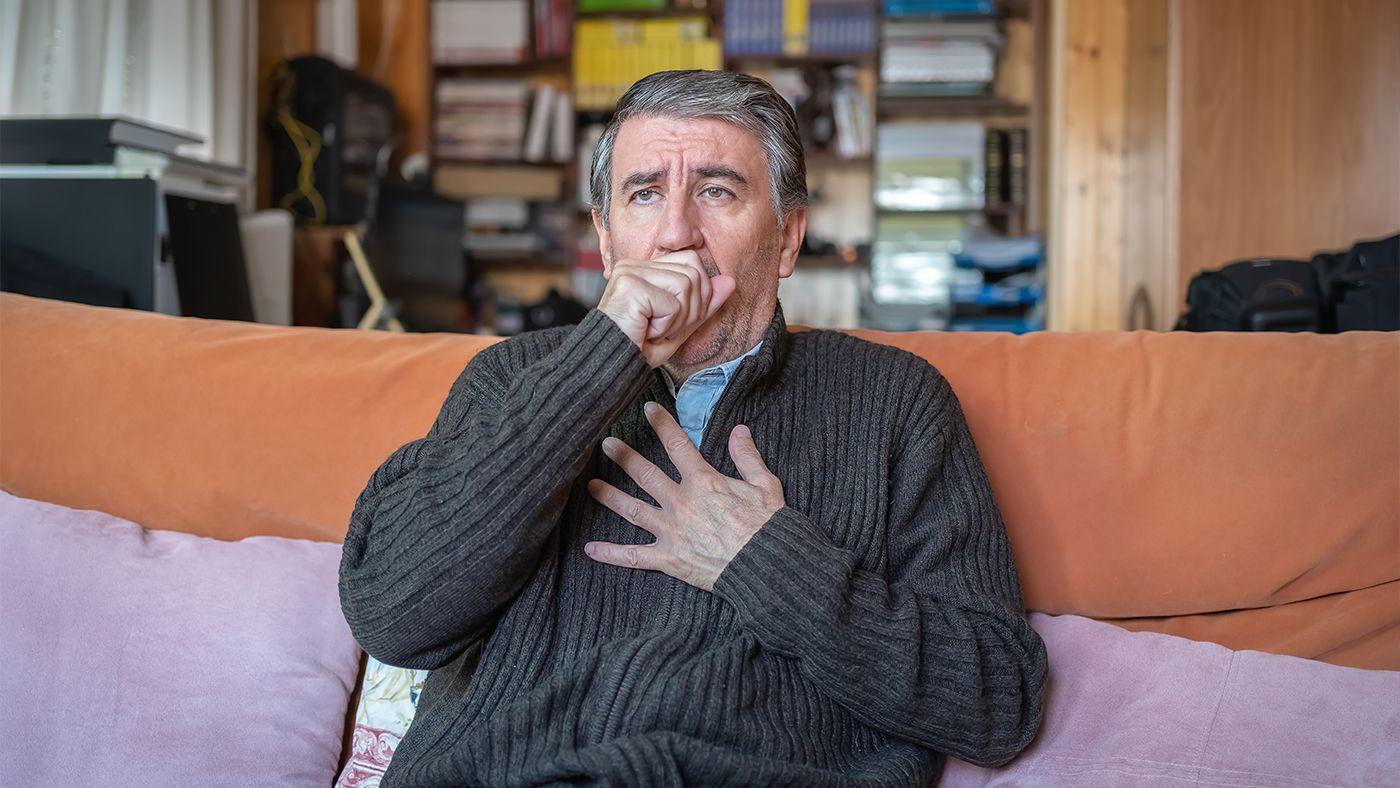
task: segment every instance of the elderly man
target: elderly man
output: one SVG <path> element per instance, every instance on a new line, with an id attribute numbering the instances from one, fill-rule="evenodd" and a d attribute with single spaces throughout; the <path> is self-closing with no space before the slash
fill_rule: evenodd
<path id="1" fill-rule="evenodd" d="M 353 633 L 368 653 L 387 664 L 430 670 L 417 714 L 383 779 L 383 786 L 496 786 L 594 782 L 618 785 L 932 785 L 947 753 L 979 765 L 1004 765 L 1033 739 L 1041 720 L 1046 648 L 1027 622 L 1008 538 L 958 400 L 938 370 L 910 353 L 825 330 L 789 334 L 776 296 L 779 279 L 792 273 L 806 225 L 805 167 L 795 113 L 763 80 L 729 72 L 677 71 L 647 76 L 625 94 L 593 157 L 591 187 L 608 283 L 599 305 L 577 326 L 523 334 L 483 350 L 464 368 L 427 435 L 398 448 L 373 475 L 355 506 L 339 575 L 342 606 Z"/>

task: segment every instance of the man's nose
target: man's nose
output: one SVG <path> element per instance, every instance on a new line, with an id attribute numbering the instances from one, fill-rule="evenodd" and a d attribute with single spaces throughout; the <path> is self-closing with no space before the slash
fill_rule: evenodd
<path id="1" fill-rule="evenodd" d="M 700 248 L 703 244 L 703 238 L 693 202 L 687 198 L 667 200 L 655 234 L 654 244 L 661 254 L 677 251 Z"/>

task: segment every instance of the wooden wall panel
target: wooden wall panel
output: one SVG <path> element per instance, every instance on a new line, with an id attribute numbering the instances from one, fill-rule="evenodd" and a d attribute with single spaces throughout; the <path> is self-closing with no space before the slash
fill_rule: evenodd
<path id="1" fill-rule="evenodd" d="M 1052 25 L 1051 72 L 1049 327 L 1055 330 L 1093 330 L 1164 327 L 1166 306 L 1174 296 L 1162 282 L 1174 282 L 1163 243 L 1169 149 L 1167 143 L 1167 0 L 1082 0 L 1055 3 Z M 1149 308 L 1130 310 L 1138 292 Z"/>
<path id="2" fill-rule="evenodd" d="M 1180 169 L 1179 276 L 1182 295 L 1192 274 L 1237 259 L 1258 256 L 1309 257 L 1320 249 L 1344 249 L 1357 240 L 1400 232 L 1400 3 L 1393 0 L 1179 0 L 1176 10 L 1180 52 Z"/>
<path id="3" fill-rule="evenodd" d="M 389 87 L 394 93 L 402 138 L 396 148 L 394 161 L 398 162 L 405 155 L 428 151 L 433 77 L 431 67 L 430 0 L 359 0 L 358 17 L 359 73 Z"/>
<path id="4" fill-rule="evenodd" d="M 257 123 L 258 157 L 256 185 L 257 190 L 256 203 L 259 209 L 273 208 L 271 164 L 271 142 L 265 122 L 271 105 L 270 77 L 277 63 L 284 59 L 314 53 L 316 49 L 316 18 L 317 4 L 315 0 L 263 0 L 258 6 L 257 41 L 258 46 L 257 67 Z"/>

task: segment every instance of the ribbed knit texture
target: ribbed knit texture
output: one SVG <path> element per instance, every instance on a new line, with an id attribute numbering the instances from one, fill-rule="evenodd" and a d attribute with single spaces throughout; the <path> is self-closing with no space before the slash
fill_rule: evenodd
<path id="1" fill-rule="evenodd" d="M 985 767 L 1004 764 L 1031 742 L 1040 723 L 1047 651 L 1025 616 L 1007 535 L 957 398 L 938 370 L 913 354 L 827 330 L 789 334 L 778 304 L 758 353 L 744 360 L 718 403 L 699 450 L 720 472 L 738 478 L 726 442 L 734 424 L 747 424 L 768 466 L 782 483 L 787 504 L 748 541 L 708 593 L 658 572 L 600 564 L 582 552 L 587 540 L 640 544 L 653 538 L 594 501 L 584 484 L 596 476 L 645 501 L 655 502 L 600 451 L 603 437 L 615 435 L 679 478 L 641 411 L 648 398 L 675 410 L 666 382 L 612 320 L 594 308 L 578 326 L 522 334 L 480 352 L 458 378 L 428 435 L 398 448 L 373 475 L 354 508 L 340 571 L 340 598 L 351 631 L 368 653 L 387 664 L 431 670 L 414 722 L 396 752 L 382 786 L 506 786 L 575 781 L 619 785 L 934 785 L 947 753 Z"/>

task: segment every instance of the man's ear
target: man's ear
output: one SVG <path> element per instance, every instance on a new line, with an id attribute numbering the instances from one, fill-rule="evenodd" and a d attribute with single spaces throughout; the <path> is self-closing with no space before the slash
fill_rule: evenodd
<path id="1" fill-rule="evenodd" d="M 610 232 L 604 225 L 598 209 L 591 209 L 592 224 L 599 239 L 599 248 L 604 264 L 604 278 L 609 279 L 613 262 L 609 257 L 610 239 Z"/>
<path id="2" fill-rule="evenodd" d="M 787 278 L 793 273 L 805 233 L 807 222 L 807 208 L 800 208 L 789 213 L 782 231 L 782 242 L 779 259 L 779 278 Z"/>

